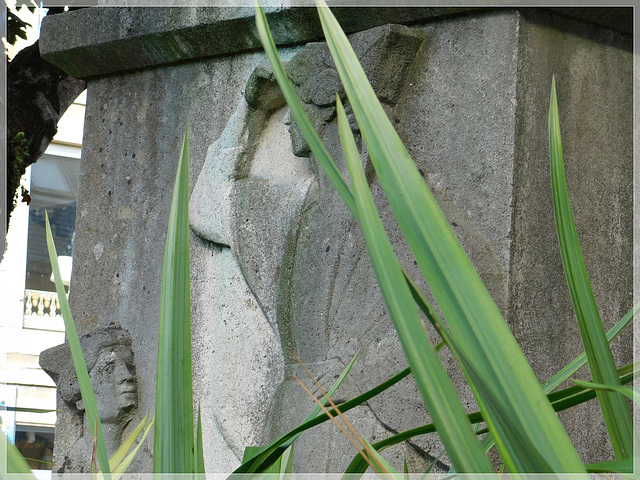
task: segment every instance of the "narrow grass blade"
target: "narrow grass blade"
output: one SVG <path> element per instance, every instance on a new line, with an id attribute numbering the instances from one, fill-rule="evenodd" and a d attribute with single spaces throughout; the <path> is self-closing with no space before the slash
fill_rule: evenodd
<path id="1" fill-rule="evenodd" d="M 275 76 L 294 117 L 305 137 L 315 158 L 324 170 L 332 184 L 354 216 L 358 220 L 352 193 L 349 187 L 315 131 L 290 83 L 280 60 L 270 32 L 264 11 L 257 0 L 253 0 L 256 6 L 256 24 L 262 44 L 273 68 Z M 419 291 L 407 272 L 403 270 L 407 281 L 419 305 L 439 331 L 445 326 L 427 300 Z"/>
<path id="2" fill-rule="evenodd" d="M 607 341 L 606 336 L 590 283 L 586 267 L 579 243 L 570 205 L 565 177 L 559 121 L 557 98 L 554 77 L 552 84 L 549 117 L 549 129 L 553 201 L 560 248 L 566 276 L 574 307 L 582 340 L 594 382 L 609 385 L 619 385 L 613 356 Z M 631 413 L 623 397 L 615 393 L 599 390 L 597 394 L 614 451 L 618 460 L 630 457 L 633 451 L 633 423 Z"/>
<path id="3" fill-rule="evenodd" d="M 598 391 L 599 390 L 608 391 L 618 393 L 625 396 L 633 401 L 637 404 L 640 404 L 640 387 L 630 387 L 618 385 L 607 385 L 590 382 L 583 381 L 575 379 L 572 381 L 577 385 L 586 388 Z"/>
<path id="4" fill-rule="evenodd" d="M 148 412 L 145 416 L 128 436 L 125 440 L 119 447 L 109 460 L 110 467 L 112 471 L 115 471 L 115 467 L 121 463 L 129 451 L 133 446 L 142 431 L 143 431 L 149 420 L 149 415 Z"/>
<path id="5" fill-rule="evenodd" d="M 282 457 L 282 461 L 284 468 L 282 469 L 280 479 L 283 480 L 290 477 L 293 470 L 294 450 L 295 444 L 291 444 L 284 453 Z"/>
<path id="6" fill-rule="evenodd" d="M 137 454 L 140 448 L 144 442 L 149 433 L 152 426 L 154 422 L 154 416 L 145 426 L 143 434 L 140 440 L 133 450 L 117 464 L 115 466 L 113 469 L 113 480 L 119 480 L 126 471 Z"/>
<path id="7" fill-rule="evenodd" d="M 498 448 L 511 472 L 528 471 L 584 472 L 584 467 L 567 434 L 544 395 L 534 374 L 496 306 L 432 196 L 377 99 L 344 34 L 323 1 L 318 1 L 318 9 L 327 41 L 374 166 L 392 209 L 455 339 L 459 344 L 458 352 L 467 358 L 468 378 L 489 425 L 497 440 Z"/>
<path id="8" fill-rule="evenodd" d="M 200 408 L 198 408 L 197 423 L 196 427 L 195 448 L 195 458 L 194 473 L 201 474 L 205 474 L 204 453 L 202 431 L 201 413 Z"/>
<path id="9" fill-rule="evenodd" d="M 194 443 L 191 352 L 190 297 L 189 239 L 188 209 L 189 183 L 188 134 L 185 133 L 183 145 L 177 172 L 169 221 L 162 276 L 156 392 L 156 406 L 155 415 L 153 469 L 155 473 L 191 473 L 194 465 Z"/>
<path id="10" fill-rule="evenodd" d="M 270 61 L 277 81 L 294 117 L 304 136 L 316 160 L 320 164 L 347 206 L 355 216 L 355 208 L 351 192 L 342 175 L 317 134 L 303 109 L 300 101 L 294 91 L 285 72 L 277 52 L 268 24 L 265 13 L 258 0 L 253 0 L 256 7 L 256 25 L 261 42 Z"/>
<path id="11" fill-rule="evenodd" d="M 428 480 L 428 479 L 427 475 L 432 473 L 436 466 L 439 460 L 439 456 L 438 458 L 435 458 L 429 465 L 424 473 L 423 480 Z"/>
<path id="12" fill-rule="evenodd" d="M 373 463 L 380 466 L 379 468 L 386 473 L 383 478 L 398 480 L 405 480 L 408 476 L 408 471 L 403 475 L 401 475 L 397 472 L 395 470 L 365 438 L 361 438 L 366 447 L 366 455 L 368 455 Z"/>
<path id="13" fill-rule="evenodd" d="M 556 412 L 564 410 L 586 402 L 592 399 L 596 396 L 594 391 L 577 385 L 548 394 L 548 398 Z M 408 430 L 388 437 L 371 445 L 380 452 L 386 448 L 403 442 L 418 436 L 433 433 L 437 431 L 434 424 L 431 423 Z M 358 480 L 357 474 L 363 474 L 369 465 L 358 455 L 356 455 L 345 471 L 344 480 Z M 638 370 L 638 365 L 633 363 L 617 369 L 621 384 L 626 384 L 633 381 L 635 372 Z M 474 412 L 467 415 L 471 425 L 476 425 L 484 421 L 481 412 Z M 477 434 L 482 434 L 487 432 L 485 429 L 477 431 Z M 489 448 L 483 440 L 483 448 Z"/>
<path id="14" fill-rule="evenodd" d="M 565 381 L 587 363 L 587 358 L 584 352 L 545 382 L 542 385 L 543 390 L 548 393 Z M 638 303 L 619 321 L 606 334 L 606 338 L 609 343 L 627 326 L 628 326 L 640 307 L 640 303 Z"/>
<path id="15" fill-rule="evenodd" d="M 361 437 L 330 397 L 324 390 L 312 374 L 299 358 L 296 358 L 309 376 L 315 385 L 321 392 L 324 400 L 328 401 L 333 408 L 337 412 L 337 417 L 331 414 L 321 401 L 315 397 L 311 391 L 295 376 L 293 377 L 305 391 L 318 405 L 356 449 L 362 457 L 367 461 L 374 471 L 389 480 L 402 480 L 395 470 L 382 459 L 370 446 L 366 440 Z"/>
<path id="16" fill-rule="evenodd" d="M 603 462 L 587 464 L 586 468 L 589 473 L 614 473 L 631 474 L 635 473 L 633 469 L 633 461 L 634 459 L 630 457 L 625 459 L 607 462 Z"/>
<path id="17" fill-rule="evenodd" d="M 437 426 L 440 437 L 452 461 L 460 472 L 492 472 L 492 466 L 472 431 L 464 409 L 450 380 L 427 334 L 410 290 L 407 285 L 403 273 L 377 212 L 345 112 L 338 97 L 337 102 L 340 137 L 351 180 L 356 205 L 367 247 L 386 304 L 417 384 L 432 418 Z"/>
<path id="18" fill-rule="evenodd" d="M 575 385 L 565 389 L 550 393 L 548 397 L 556 411 L 567 409 L 596 397 L 596 391 Z M 635 374 L 638 370 L 638 363 L 633 363 L 616 369 L 619 378 L 620 384 L 625 385 L 629 383 L 633 380 Z"/>
<path id="19" fill-rule="evenodd" d="M 96 438 L 96 450 L 101 469 L 105 475 L 110 473 L 109 463 L 104 438 L 102 427 L 99 417 L 97 405 L 85 361 L 82 352 L 80 342 L 68 302 L 65 289 L 60 274 L 57 255 L 47 212 L 45 210 L 46 230 L 46 238 L 49 256 L 62 315 L 65 326 L 65 333 L 68 340 L 85 410 L 87 420 L 92 436 Z"/>
<path id="20" fill-rule="evenodd" d="M 97 418 L 96 421 L 96 426 L 94 430 L 95 433 L 94 433 L 92 441 L 92 447 L 91 468 L 91 473 L 94 474 L 98 472 L 97 449 Z"/>
<path id="21" fill-rule="evenodd" d="M 548 380 L 542 384 L 542 388 L 546 395 L 548 394 L 559 385 L 568 379 L 587 363 L 586 355 L 584 352 L 554 375 Z M 635 314 L 640 308 L 640 303 L 638 303 L 618 322 L 607 332 L 606 336 L 609 343 L 627 326 L 630 324 Z M 482 443 L 485 451 L 492 447 L 495 443 L 491 434 L 487 434 Z"/>
<path id="22" fill-rule="evenodd" d="M 290 478 L 293 467 L 293 461 L 294 445 L 292 442 L 272 464 L 259 473 L 255 473 L 251 475 L 251 480 L 285 480 Z M 254 446 L 249 446 L 245 448 L 243 456 L 243 463 L 247 462 L 251 459 L 259 455 L 263 450 L 263 448 Z"/>
<path id="23" fill-rule="evenodd" d="M 315 415 L 311 418 L 307 417 L 308 420 L 302 422 L 299 426 L 277 439 L 266 447 L 262 448 L 255 447 L 257 452 L 248 458 L 234 473 L 241 473 L 245 471 L 249 471 L 249 466 L 258 462 L 257 456 L 263 452 L 270 454 L 280 448 L 284 444 L 288 444 L 301 433 L 330 419 L 326 414 Z M 412 372 L 409 367 L 388 380 L 368 391 L 340 405 L 340 411 L 346 412 L 364 403 L 378 394 L 394 385 Z M 327 393 L 332 396 L 336 389 L 333 388 Z M 328 411 L 335 416 L 336 412 L 332 409 Z M 254 471 L 259 471 L 259 468 Z"/>
<path id="24" fill-rule="evenodd" d="M 7 411 L 21 412 L 32 413 L 48 413 L 60 411 L 57 409 L 43 409 L 31 408 L 17 407 L 1 406 L 0 411 L 6 410 Z"/>

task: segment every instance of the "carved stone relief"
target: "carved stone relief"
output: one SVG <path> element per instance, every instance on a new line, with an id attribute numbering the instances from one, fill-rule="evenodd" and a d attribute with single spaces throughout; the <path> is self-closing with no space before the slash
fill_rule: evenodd
<path id="1" fill-rule="evenodd" d="M 401 370 L 406 365 L 369 262 L 359 226 L 316 163 L 295 122 L 291 117 L 269 66 L 259 66 L 252 72 L 243 99 L 218 140 L 211 146 L 190 200 L 190 220 L 193 231 L 212 244 L 212 262 L 220 261 L 229 250 L 278 342 L 267 351 L 275 367 L 262 378 L 278 379 L 278 387 L 255 388 L 255 378 L 243 384 L 234 378 L 234 391 L 229 391 L 229 403 L 252 392 L 269 412 L 227 422 L 235 428 L 226 428 L 221 420 L 229 411 L 219 402 L 213 402 L 213 416 L 226 442 L 240 459 L 243 445 L 237 439 L 253 430 L 261 433 L 253 440 L 264 443 L 298 424 L 315 405 L 292 378 L 300 369 L 290 352 L 294 350 L 328 388 L 358 350 L 366 372 L 358 366 L 340 391 L 338 400 L 353 397 Z M 309 43 L 285 64 L 285 69 L 303 102 L 303 107 L 341 171 L 347 176 L 337 132 L 335 96 L 346 99 L 326 43 Z M 389 25 L 353 35 L 350 39 L 366 73 L 385 108 L 392 109 L 400 97 L 413 60 L 423 41 L 423 33 L 403 26 Z M 378 399 L 351 416 L 360 433 L 367 437 L 386 436 L 395 429 L 422 423 L 427 415 L 413 384 L 406 383 L 388 402 Z M 328 426 L 298 441 L 295 462 L 307 471 L 341 471 L 355 453 L 335 428 Z M 436 445 L 414 443 L 408 455 L 428 462 L 441 454 Z M 243 336 L 237 355 L 265 350 L 263 338 Z M 369 179 L 373 179 L 373 168 L 364 149 L 361 156 Z M 358 127 L 347 103 L 347 112 L 358 141 Z M 371 182 L 377 200 L 383 197 L 377 184 Z M 389 215 L 388 207 L 382 206 L 383 216 Z M 247 333 L 255 327 L 247 322 Z M 263 428 L 267 417 L 269 428 Z"/>
<path id="2" fill-rule="evenodd" d="M 124 430 L 134 416 L 138 403 L 138 396 L 136 374 L 130 336 L 127 331 L 116 325 L 111 324 L 82 337 L 80 341 L 95 396 L 102 425 L 108 454 L 112 455 L 121 444 Z M 76 439 L 68 454 L 54 460 L 60 466 L 59 473 L 77 473 L 89 471 L 91 458 L 92 438 L 84 417 L 84 405 L 68 342 L 43 351 L 40 356 L 40 365 L 56 383 L 59 399 L 58 406 L 63 408 L 59 413 L 56 430 L 68 432 L 74 430 L 72 438 Z M 73 464 L 80 458 L 84 459 L 84 464 Z"/>

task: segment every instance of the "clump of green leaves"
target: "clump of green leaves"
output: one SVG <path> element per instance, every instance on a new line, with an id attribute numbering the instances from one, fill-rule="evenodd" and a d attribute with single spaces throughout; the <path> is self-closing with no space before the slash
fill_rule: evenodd
<path id="1" fill-rule="evenodd" d="M 18 132 L 15 137 L 13 142 L 16 161 L 18 164 L 22 164 L 26 163 L 30 156 L 28 147 L 29 141 L 26 137 L 25 132 Z"/>

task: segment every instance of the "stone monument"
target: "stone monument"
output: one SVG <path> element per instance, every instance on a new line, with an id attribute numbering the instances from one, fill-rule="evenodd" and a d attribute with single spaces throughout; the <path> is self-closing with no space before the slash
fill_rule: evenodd
<path id="1" fill-rule="evenodd" d="M 70 303 L 81 336 L 104 327 L 116 319 L 130 334 L 138 378 L 138 408 L 126 431 L 153 408 L 160 281 L 169 207 L 182 136 L 189 125 L 191 169 L 191 254 L 194 390 L 203 412 L 207 471 L 228 473 L 239 466 L 244 446 L 264 444 L 302 419 L 314 404 L 290 377 L 298 369 L 289 351 L 294 350 L 327 387 L 358 350 L 359 359 L 336 399 L 347 399 L 387 379 L 406 365 L 376 284 L 358 226 L 315 163 L 282 101 L 259 47 L 251 8 L 105 8 L 81 10 L 44 19 L 41 42 L 42 55 L 74 76 L 88 79 L 87 110 Z M 547 117 L 552 74 L 556 76 L 569 192 L 582 245 L 605 327 L 609 328 L 633 306 L 632 177 L 633 170 L 631 9 L 585 9 L 369 8 L 358 11 L 335 9 L 347 31 L 386 111 L 455 232 L 504 315 L 541 382 L 582 351 L 557 245 L 549 176 Z M 273 8 L 267 13 L 286 68 L 307 112 L 344 173 L 334 118 L 335 94 L 342 95 L 313 8 Z M 413 383 L 408 379 L 349 415 L 357 429 L 371 441 L 430 421 Z M 295 470 L 341 472 L 356 453 L 329 424 L 298 439 Z M 585 460 L 604 460 L 610 452 L 599 410 L 587 405 L 560 416 Z M 405 455 L 416 472 L 437 457 L 437 472 L 449 466 L 433 434 L 385 453 L 399 469 Z M 391 240 L 409 273 L 417 271 L 370 166 L 365 146 L 360 145 L 362 161 Z M 83 426 L 59 417 L 56 452 L 69 451 Z M 444 352 L 444 359 L 470 411 L 475 406 L 453 359 Z M 130 471 L 151 472 L 151 448 L 143 446 Z M 631 361 L 630 334 L 614 346 L 618 364 Z"/>

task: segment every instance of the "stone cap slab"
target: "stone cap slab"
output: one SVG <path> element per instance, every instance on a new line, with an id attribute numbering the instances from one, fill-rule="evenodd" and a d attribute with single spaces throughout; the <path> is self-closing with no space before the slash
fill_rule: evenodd
<path id="1" fill-rule="evenodd" d="M 261 49 L 256 27 L 253 7 L 198 7 L 194 8 L 174 7 L 100 7 L 77 10 L 45 18 L 42 25 L 40 48 L 42 57 L 78 78 L 109 75 L 115 73 Z M 353 9 L 344 7 L 333 10 L 347 33 L 363 30 L 388 23 L 403 23 L 421 21 L 440 16 L 462 13 L 473 8 L 367 8 L 367 15 L 353 15 Z M 266 10 L 274 39 L 278 45 L 291 45 L 322 39 L 322 31 L 315 7 L 271 8 Z"/>
<path id="2" fill-rule="evenodd" d="M 255 25 L 254 7 L 98 7 L 77 10 L 43 18 L 40 46 L 41 56 L 76 78 L 86 78 L 111 75 L 117 73 L 262 49 Z M 352 33 L 388 23 L 417 23 L 450 16 L 486 12 L 488 8 L 466 7 L 366 7 L 366 14 L 354 14 L 354 7 L 337 7 L 332 10 L 347 33 Z M 307 7 L 271 7 L 266 10 L 274 39 L 277 45 L 293 45 L 322 39 L 322 32 L 315 8 Z M 553 8 L 555 12 L 586 20 L 626 33 L 633 31 L 633 8 Z"/>

